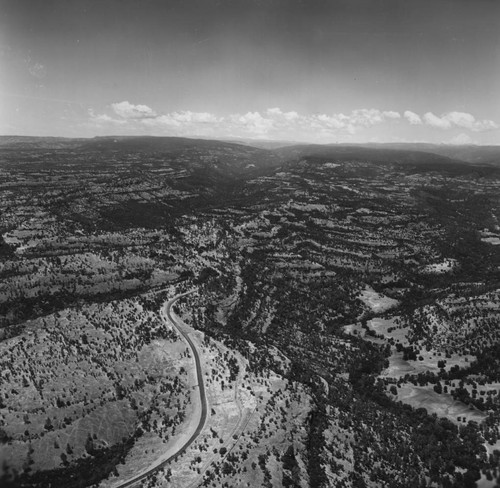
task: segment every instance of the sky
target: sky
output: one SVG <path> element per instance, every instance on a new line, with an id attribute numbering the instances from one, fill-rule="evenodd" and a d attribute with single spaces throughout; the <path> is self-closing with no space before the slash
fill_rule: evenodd
<path id="1" fill-rule="evenodd" d="M 0 135 L 88 137 L 111 135 L 142 135 L 264 139 L 322 143 L 353 142 L 425 142 L 457 144 L 500 144 L 500 0 L 0 0 Z"/>

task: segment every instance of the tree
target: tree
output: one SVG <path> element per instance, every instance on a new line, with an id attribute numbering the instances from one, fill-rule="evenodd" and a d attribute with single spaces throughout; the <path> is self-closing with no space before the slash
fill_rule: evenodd
<path id="1" fill-rule="evenodd" d="M 91 455 L 93 455 L 95 450 L 94 445 L 94 443 L 92 437 L 89 432 L 87 439 L 86 438 L 85 448 L 87 452 Z"/>
<path id="2" fill-rule="evenodd" d="M 67 466 L 68 464 L 67 456 L 66 453 L 62 452 L 60 456 L 63 463 L 63 465 Z"/>
<path id="3" fill-rule="evenodd" d="M 53 426 L 50 418 L 48 416 L 47 418 L 44 425 L 45 430 L 49 431 L 53 430 Z"/>

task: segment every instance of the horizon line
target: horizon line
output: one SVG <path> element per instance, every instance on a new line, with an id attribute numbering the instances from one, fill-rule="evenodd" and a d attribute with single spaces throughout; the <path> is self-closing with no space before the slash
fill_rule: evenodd
<path id="1" fill-rule="evenodd" d="M 160 138 L 201 140 L 227 142 L 236 142 L 240 141 L 245 142 L 270 143 L 285 143 L 288 145 L 316 145 L 320 146 L 345 145 L 353 146 L 368 145 L 413 145 L 418 144 L 436 146 L 467 147 L 500 147 L 500 144 L 489 143 L 485 144 L 475 143 L 465 143 L 465 144 L 445 142 L 413 141 L 374 141 L 352 142 L 324 142 L 324 143 L 309 141 L 274 139 L 231 137 L 213 138 L 204 136 L 192 135 L 177 136 L 169 135 L 154 135 L 142 134 L 116 135 L 74 136 L 43 135 L 0 134 L 0 138 L 26 138 L 49 139 L 57 139 L 76 140 L 81 139 L 85 140 L 100 139 L 110 139 L 115 138 L 119 139 L 132 138 Z"/>

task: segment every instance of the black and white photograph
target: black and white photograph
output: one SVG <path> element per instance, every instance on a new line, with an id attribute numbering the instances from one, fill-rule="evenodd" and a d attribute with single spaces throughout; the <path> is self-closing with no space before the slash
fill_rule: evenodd
<path id="1" fill-rule="evenodd" d="M 0 488 L 500 488 L 500 0 L 0 0 Z"/>

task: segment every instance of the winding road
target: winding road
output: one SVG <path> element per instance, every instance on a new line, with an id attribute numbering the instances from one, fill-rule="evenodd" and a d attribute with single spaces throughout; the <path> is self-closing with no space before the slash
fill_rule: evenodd
<path id="1" fill-rule="evenodd" d="M 191 293 L 190 291 L 176 296 L 162 306 L 163 317 L 168 319 L 171 324 L 175 327 L 188 344 L 190 348 L 195 361 L 197 379 L 198 381 L 199 400 L 201 404 L 201 415 L 197 427 L 189 439 L 172 455 L 157 465 L 142 473 L 132 478 L 121 484 L 115 486 L 114 488 L 124 488 L 132 486 L 161 469 L 186 451 L 199 435 L 205 424 L 208 410 L 208 406 L 202 372 L 201 364 L 198 351 L 189 334 L 182 325 L 172 314 L 172 307 L 177 300 Z"/>

